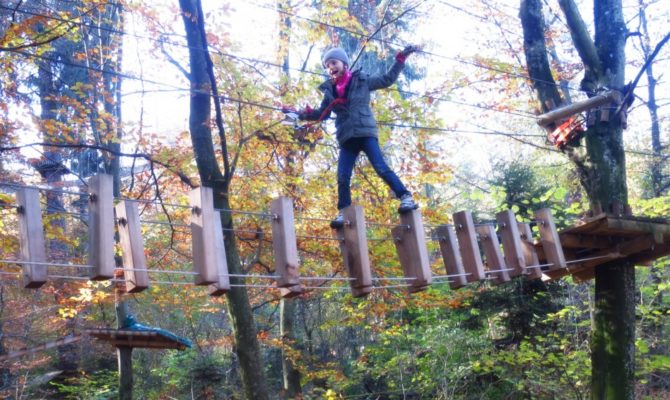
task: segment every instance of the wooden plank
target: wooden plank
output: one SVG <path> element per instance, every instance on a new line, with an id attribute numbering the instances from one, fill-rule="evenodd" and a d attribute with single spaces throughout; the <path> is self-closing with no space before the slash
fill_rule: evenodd
<path id="1" fill-rule="evenodd" d="M 457 289 L 466 285 L 467 283 L 464 266 L 458 246 L 455 230 L 453 225 L 440 225 L 435 229 L 435 234 L 438 238 L 441 252 L 447 275 L 451 275 L 449 278 L 449 284 L 452 289 Z"/>
<path id="2" fill-rule="evenodd" d="M 571 264 L 567 270 L 553 271 L 546 272 L 547 276 L 552 279 L 558 279 L 568 274 L 572 274 L 575 280 L 579 282 L 593 278 L 594 270 L 597 266 L 608 263 L 614 260 L 623 259 L 633 262 L 636 255 L 642 254 L 655 247 L 655 240 L 653 235 L 649 234 L 635 238 L 626 242 L 618 244 L 612 248 L 590 254 L 583 257 L 584 261 Z"/>
<path id="3" fill-rule="evenodd" d="M 115 207 L 117 219 L 117 224 L 122 254 L 126 292 L 131 293 L 141 292 L 149 287 L 149 280 L 142 236 L 141 235 L 140 218 L 136 202 L 128 201 L 121 201 Z"/>
<path id="4" fill-rule="evenodd" d="M 476 232 L 478 233 L 485 257 L 486 261 L 486 270 L 487 276 L 495 276 L 495 283 L 503 283 L 509 281 L 510 277 L 508 269 L 501 251 L 500 244 L 493 225 L 488 224 L 486 225 L 481 225 L 476 227 Z"/>
<path id="5" fill-rule="evenodd" d="M 656 244 L 655 239 L 653 234 L 647 234 L 617 245 L 609 249 L 594 253 L 586 256 L 584 261 L 570 265 L 569 272 L 575 276 L 577 280 L 583 280 L 592 278 L 593 273 L 588 271 L 593 271 L 597 266 L 608 263 L 617 259 L 628 258 L 633 255 L 640 254 L 653 248 Z"/>
<path id="6" fill-rule="evenodd" d="M 119 340 L 105 341 L 109 344 L 115 347 L 145 348 L 148 349 L 178 349 L 182 350 L 186 348 L 184 345 L 175 343 L 163 342 L 159 342 L 143 340 L 130 339 L 128 340 Z"/>
<path id="7" fill-rule="evenodd" d="M 215 247 L 214 252 L 215 258 L 214 256 L 215 268 L 217 273 L 216 282 L 208 286 L 208 294 L 211 296 L 222 296 L 230 290 L 230 280 L 227 262 L 223 230 L 221 219 L 221 213 L 218 211 L 214 211 L 213 227 L 214 233 L 214 243 Z"/>
<path id="8" fill-rule="evenodd" d="M 648 250 L 634 255 L 628 258 L 631 262 L 637 265 L 645 265 L 649 266 L 656 260 L 662 257 L 670 255 L 670 243 L 666 243 L 661 245 L 656 245 L 652 248 Z"/>
<path id="9" fill-rule="evenodd" d="M 549 208 L 545 208 L 535 211 L 535 218 L 538 225 L 538 229 L 540 234 L 540 238 L 548 263 L 550 263 L 549 270 L 553 270 L 557 269 L 566 268 L 567 266 L 560 240 Z"/>
<path id="10" fill-rule="evenodd" d="M 518 225 L 513 210 L 506 210 L 496 214 L 496 219 L 498 223 L 498 228 L 502 241 L 504 252 L 504 256 L 506 265 L 514 270 L 509 273 L 510 277 L 515 277 L 525 273 L 526 261 L 522 246 Z"/>
<path id="11" fill-rule="evenodd" d="M 275 263 L 275 270 L 278 275 L 277 284 L 280 287 L 292 287 L 299 284 L 299 275 L 298 271 L 299 265 L 296 235 L 294 225 L 294 217 L 293 204 L 290 198 L 281 196 L 273 200 L 271 206 L 271 211 L 276 217 L 272 220 L 273 244 Z"/>
<path id="12" fill-rule="evenodd" d="M 86 333 L 101 341 L 107 342 L 114 346 L 119 347 L 149 348 L 183 349 L 187 348 L 184 344 L 178 341 L 163 336 L 157 332 L 147 331 L 138 331 L 119 329 L 121 330 L 105 329 L 87 329 Z"/>
<path id="13" fill-rule="evenodd" d="M 670 224 L 665 224 L 641 221 L 637 221 L 630 219 L 607 218 L 607 228 L 612 231 L 616 231 L 618 233 L 622 232 L 639 233 L 647 233 L 653 235 L 656 243 L 661 244 L 666 240 L 670 241 Z"/>
<path id="14" fill-rule="evenodd" d="M 99 174 L 90 178 L 88 183 L 89 195 L 89 238 L 90 242 L 89 249 L 89 263 L 92 267 L 90 270 L 90 280 L 104 280 L 113 278 L 116 266 L 114 256 L 114 234 L 113 179 L 112 175 L 106 174 Z"/>
<path id="15" fill-rule="evenodd" d="M 583 220 L 578 220 L 575 225 L 561 230 L 560 234 L 592 234 L 592 231 L 597 230 L 603 227 L 607 227 L 607 214 L 601 213 L 593 217 L 588 218 Z"/>
<path id="16" fill-rule="evenodd" d="M 535 268 L 527 268 L 531 266 L 538 266 L 540 262 L 539 258 L 534 246 L 532 237 L 532 233 L 529 223 L 517 223 L 519 233 L 526 266 L 524 275 L 529 279 L 540 279 L 542 275 L 541 269 L 539 267 Z"/>
<path id="17" fill-rule="evenodd" d="M 193 281 L 197 285 L 206 285 L 219 283 L 219 270 L 222 269 L 221 264 L 225 258 L 225 253 L 222 258 L 221 252 L 222 246 L 218 246 L 217 242 L 223 238 L 222 234 L 217 236 L 215 219 L 219 220 L 219 228 L 220 226 L 220 219 L 218 214 L 214 212 L 213 201 L 213 193 L 212 188 L 206 187 L 201 187 L 192 190 L 189 195 L 190 203 L 192 208 L 191 219 L 193 270 L 196 274 Z"/>
<path id="18" fill-rule="evenodd" d="M 586 233 L 580 234 L 559 232 L 559 235 L 561 244 L 564 249 L 571 248 L 603 249 L 607 249 L 615 245 L 611 236 L 597 236 Z"/>
<path id="19" fill-rule="evenodd" d="M 400 214 L 400 225 L 393 228 L 392 233 L 400 262 L 404 272 L 404 276 L 408 279 L 407 284 L 411 285 L 409 291 L 412 293 L 424 290 L 432 283 L 432 276 L 425 238 L 425 233 L 421 213 L 418 209 L 410 211 Z"/>
<path id="20" fill-rule="evenodd" d="M 363 210 L 360 205 L 352 205 L 342 210 L 346 222 L 344 226 L 336 229 L 336 235 L 340 241 L 340 247 L 343 255 L 344 265 L 350 277 L 355 279 L 350 282 L 353 297 L 360 297 L 365 296 L 372 291 L 372 280 Z"/>
<path id="21" fill-rule="evenodd" d="M 453 214 L 453 219 L 462 259 L 465 268 L 465 272 L 470 274 L 466 278 L 468 282 L 473 282 L 486 279 L 486 275 L 484 269 L 482 260 L 478 245 L 474 224 L 470 211 L 461 211 Z"/>
<path id="22" fill-rule="evenodd" d="M 16 193 L 16 199 L 18 206 L 18 212 L 19 236 L 21 261 L 40 263 L 46 263 L 46 252 L 44 232 L 38 189 L 30 188 L 19 188 Z M 31 264 L 27 263 L 22 265 L 23 273 L 23 284 L 25 288 L 40 288 L 47 280 L 47 264 Z"/>
<path id="23" fill-rule="evenodd" d="M 569 266 L 568 271 L 576 282 L 581 282 L 593 278 L 596 267 L 600 265 L 605 264 L 614 260 L 622 258 L 622 254 L 615 251 L 608 252 L 604 251 L 588 257 L 589 259 L 582 262 L 573 264 Z M 553 275 L 551 279 L 557 279 Z"/>

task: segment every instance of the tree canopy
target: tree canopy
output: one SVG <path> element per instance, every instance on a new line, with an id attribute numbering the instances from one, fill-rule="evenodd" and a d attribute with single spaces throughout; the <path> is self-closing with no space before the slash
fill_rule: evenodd
<path id="1" fill-rule="evenodd" d="M 615 262 L 596 269 L 594 281 L 578 282 L 569 277 L 550 281 L 518 277 L 501 284 L 489 279 L 452 290 L 445 279 L 414 295 L 407 292 L 392 230 L 398 223 L 397 201 L 363 156 L 357 162 L 352 183 L 353 200 L 364 208 L 375 289 L 364 299 L 351 296 L 340 245 L 327 223 L 336 211 L 338 145 L 332 120 L 301 128 L 284 121 L 283 106 L 317 106 L 323 97 L 317 88 L 326 78 L 320 56 L 328 48 L 341 45 L 358 68 L 373 74 L 389 69 L 398 51 L 412 43 L 420 46 L 395 86 L 376 92 L 371 101 L 386 159 L 420 202 L 432 274 L 445 275 L 436 229 L 460 210 L 471 210 L 477 225 L 494 225 L 497 212 L 511 208 L 520 222 L 535 224 L 533 210 L 551 208 L 559 230 L 600 212 L 636 215 L 659 221 L 670 217 L 670 171 L 668 167 L 670 87 L 663 76 L 670 62 L 667 27 L 670 5 L 656 0 L 588 0 L 370 1 L 351 0 L 243 2 L 161 1 L 10 1 L 0 4 L 0 395 L 5 398 L 199 398 L 326 398 L 331 399 L 388 398 L 558 398 L 662 398 L 670 393 L 670 283 L 670 264 L 665 256 L 646 266 Z M 121 243 L 116 243 L 117 281 L 89 281 L 89 178 L 100 173 L 114 175 L 114 197 L 137 201 L 151 287 L 139 293 L 124 293 Z M 220 218 L 232 288 L 223 296 L 209 296 L 208 286 L 192 286 L 193 257 L 189 192 L 201 186 L 212 188 L 214 205 Z M 284 298 L 268 277 L 275 275 L 271 203 L 279 195 L 293 199 L 300 275 L 310 278 L 296 297 Z M 17 192 L 23 187 L 39 188 L 49 280 L 38 289 L 23 289 L 21 273 L 20 220 Z M 194 343 L 185 351 L 140 349 L 115 354 L 113 348 L 84 334 L 90 328 L 116 328 L 129 312 L 143 325 L 160 328 Z M 538 115 L 617 91 L 614 101 L 544 126 L 538 125 Z"/>

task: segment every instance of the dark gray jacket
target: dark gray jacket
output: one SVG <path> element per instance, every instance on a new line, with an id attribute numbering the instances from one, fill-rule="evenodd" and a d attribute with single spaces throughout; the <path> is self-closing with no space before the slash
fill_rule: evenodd
<path id="1" fill-rule="evenodd" d="M 370 103 L 370 92 L 379 89 L 391 86 L 397 79 L 405 64 L 396 61 L 386 74 L 370 75 L 359 70 L 353 71 L 351 80 L 345 93 L 346 99 L 346 104 L 336 104 L 331 111 L 336 113 L 336 137 L 340 145 L 353 137 L 378 137 L 376 122 L 372 114 Z M 320 85 L 319 89 L 324 93 L 324 97 L 318 109 L 300 114 L 300 119 L 307 120 L 318 120 L 336 98 L 335 86 L 330 79 Z M 325 119 L 330 116 L 330 112 L 322 118 Z"/>

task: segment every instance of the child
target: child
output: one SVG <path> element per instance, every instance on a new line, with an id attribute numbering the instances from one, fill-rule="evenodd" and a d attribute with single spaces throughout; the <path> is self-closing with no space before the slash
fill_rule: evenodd
<path id="1" fill-rule="evenodd" d="M 407 57 L 419 49 L 410 45 L 396 55 L 396 61 L 387 73 L 370 75 L 359 70 L 349 71 L 349 58 L 342 48 L 332 48 L 324 54 L 322 61 L 331 78 L 318 87 L 325 94 L 318 110 L 308 107 L 297 115 L 302 120 L 320 121 L 329 117 L 331 112 L 335 112 L 336 137 L 339 144 L 339 153 L 337 169 L 338 201 L 337 207 L 339 211 L 337 216 L 331 223 L 331 227 L 338 228 L 344 225 L 343 209 L 351 204 L 351 195 L 350 182 L 356 159 L 361 151 L 365 153 L 377 174 L 386 182 L 400 200 L 399 213 L 407 212 L 418 208 L 410 193 L 384 160 L 378 141 L 378 132 L 370 104 L 370 91 L 388 87 L 396 81 Z"/>

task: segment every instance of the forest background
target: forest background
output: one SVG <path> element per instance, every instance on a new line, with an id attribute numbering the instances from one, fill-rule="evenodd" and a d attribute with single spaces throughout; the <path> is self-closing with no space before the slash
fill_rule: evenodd
<path id="1" fill-rule="evenodd" d="M 304 135 L 282 124 L 281 104 L 316 106 L 321 99 L 315 88 L 324 78 L 319 55 L 331 44 L 341 45 L 354 57 L 362 50 L 357 65 L 372 72 L 385 70 L 405 44 L 420 44 L 423 50 L 412 56 L 397 86 L 377 93 L 373 103 L 386 156 L 421 204 L 428 235 L 456 211 L 470 209 L 478 223 L 492 222 L 497 211 L 510 208 L 524 221 L 532 221 L 532 210 L 551 206 L 559 227 L 569 226 L 589 210 L 589 202 L 574 167 L 535 123 L 540 110 L 526 65 L 518 1 L 346 1 L 206 2 L 200 16 L 197 2 L 9 1 L 0 4 L 0 97 L 0 202 L 12 205 L 17 183 L 62 190 L 42 193 L 50 261 L 86 264 L 86 196 L 86 179 L 102 171 L 114 173 L 116 196 L 142 200 L 143 234 L 150 268 L 177 271 L 191 270 L 188 191 L 196 185 L 225 182 L 228 246 L 233 239 L 241 274 L 261 275 L 274 273 L 269 220 L 262 215 L 276 195 L 290 196 L 295 204 L 302 275 L 344 277 L 339 249 L 326 222 L 334 213 L 336 146 L 330 121 Z M 17 266 L 4 263 L 0 291 L 0 354 L 33 347 L 95 327 L 116 327 L 122 314 L 131 312 L 142 324 L 164 328 L 195 342 L 188 351 L 134 350 L 132 398 L 394 398 L 589 398 L 591 394 L 591 336 L 595 311 L 593 282 L 514 280 L 505 284 L 477 283 L 455 291 L 441 283 L 413 296 L 397 286 L 376 290 L 365 299 L 352 299 L 345 282 L 319 280 L 301 296 L 286 301 L 263 280 L 249 280 L 226 297 L 208 297 L 206 289 L 184 285 L 190 277 L 171 274 L 152 276 L 156 283 L 145 292 L 117 297 L 112 284 L 73 279 L 53 279 L 37 291 L 24 290 L 16 280 Z M 629 35 L 625 45 L 627 82 L 641 72 L 623 136 L 629 201 L 635 215 L 667 218 L 670 213 L 668 154 L 668 48 L 663 46 L 643 70 L 644 64 L 667 35 L 670 7 L 662 1 L 626 0 L 621 5 Z M 6 398 L 124 398 L 129 383 L 120 379 L 115 352 L 104 344 L 85 339 L 77 343 L 6 360 L 0 364 L 0 389 Z M 669 317 L 669 264 L 667 258 L 635 270 L 635 393 L 640 399 L 670 396 Z M 388 226 L 397 222 L 396 202 L 365 160 L 359 160 L 352 186 L 355 201 L 363 205 L 370 228 L 370 255 L 376 277 L 402 276 Z M 559 3 L 545 1 L 542 9 L 552 70 L 566 103 L 586 98 L 579 85 L 584 73 Z M 194 100 L 202 99 L 188 21 L 203 21 L 212 75 L 205 93 L 212 160 L 219 168 L 203 174 L 201 144 L 192 127 Z M 18 248 L 16 212 L 9 206 L 0 212 L 0 260 L 16 259 Z M 434 275 L 444 274 L 435 241 L 430 243 Z M 79 269 L 49 269 L 53 275 L 83 276 Z M 588 24 L 594 6 L 585 1 L 577 3 Z M 257 348 L 256 378 L 248 372 Z"/>

